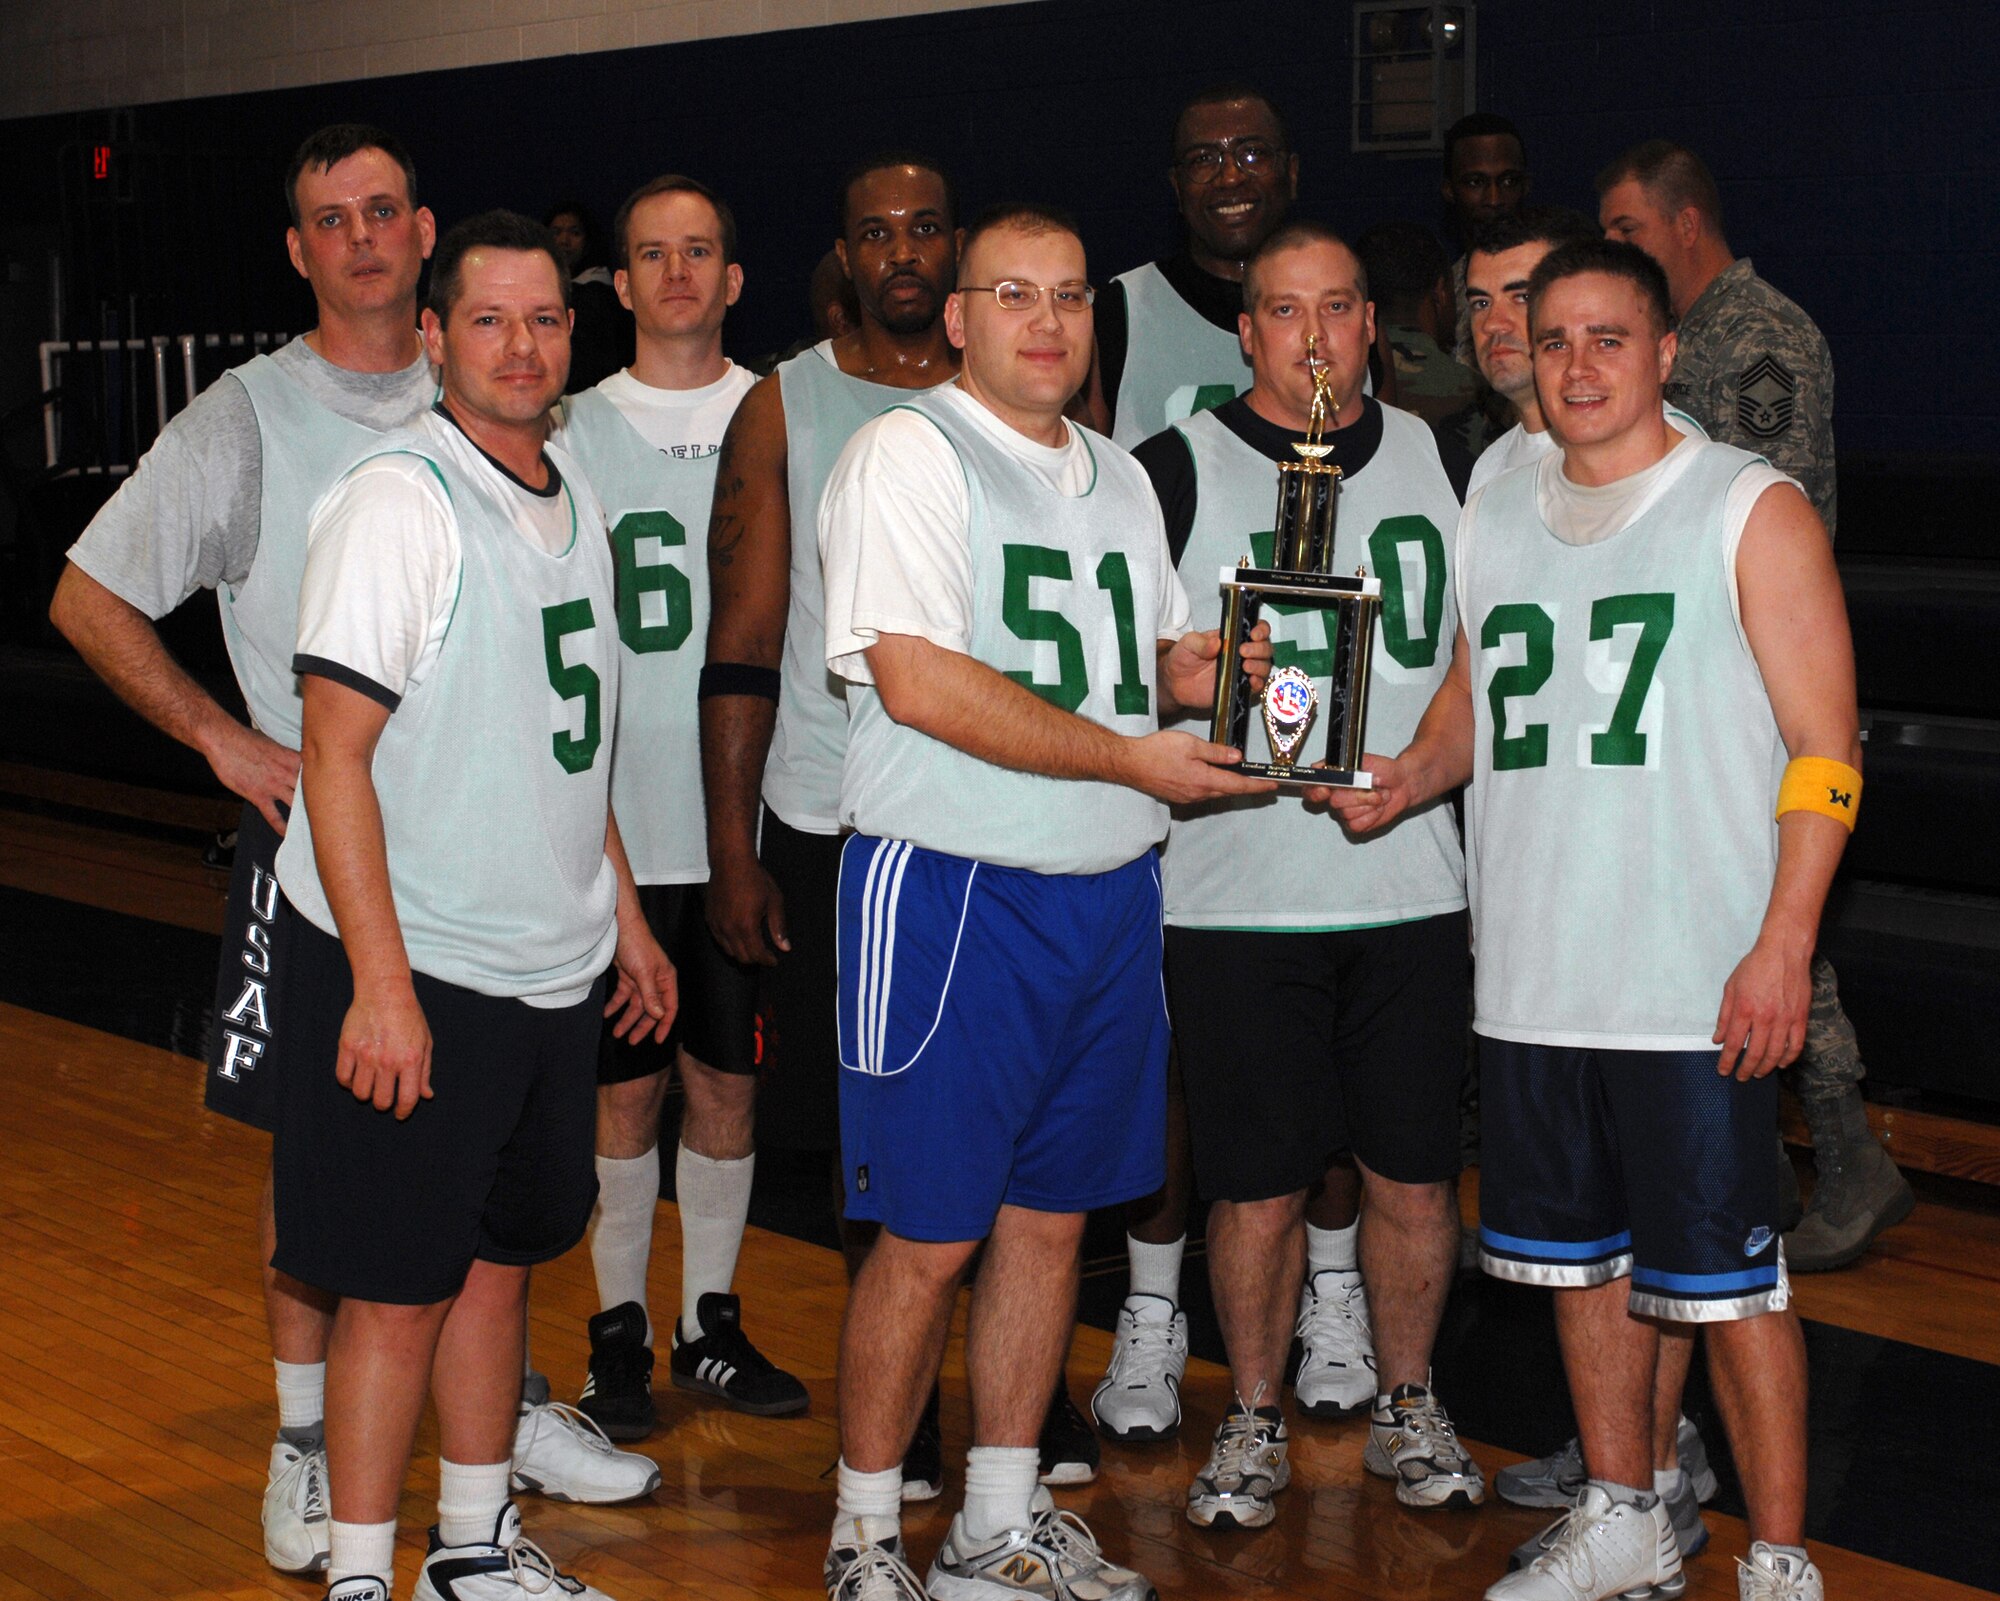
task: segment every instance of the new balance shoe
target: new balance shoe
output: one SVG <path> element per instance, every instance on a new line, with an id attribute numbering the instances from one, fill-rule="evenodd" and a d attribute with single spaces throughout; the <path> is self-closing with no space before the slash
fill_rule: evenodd
<path id="1" fill-rule="evenodd" d="M 454 1547 L 443 1545 L 436 1525 L 429 1531 L 429 1546 L 412 1601 L 560 1601 L 611 1601 L 606 1594 L 557 1569 L 552 1559 L 522 1533 L 519 1511 L 510 1502 L 498 1517 L 493 1541 Z"/>
<path id="2" fill-rule="evenodd" d="M 1738 1559 L 1738 1601 L 1824 1601 L 1824 1582 L 1820 1570 L 1809 1559 L 1801 1563 L 1797 1557 L 1777 1550 L 1763 1542 L 1754 1542 L 1749 1560 Z"/>
<path id="3" fill-rule="evenodd" d="M 1584 1466 L 1579 1441 L 1573 1437 L 1554 1454 L 1500 1469 L 1495 1478 L 1495 1489 L 1503 1499 L 1515 1505 L 1562 1510 L 1573 1505 L 1588 1476 Z M 1705 1504 L 1717 1495 L 1718 1485 L 1708 1459 L 1705 1445 L 1695 1425 L 1683 1415 L 1678 1422 L 1676 1448 L 1678 1463 L 1684 1471 L 1698 1502 Z"/>
<path id="4" fill-rule="evenodd" d="M 392 1601 L 390 1585 L 385 1581 L 375 1576 L 352 1575 L 331 1586 L 326 1595 L 326 1601 Z"/>
<path id="5" fill-rule="evenodd" d="M 323 1443 L 299 1444 L 280 1438 L 272 1446 L 267 1485 L 262 1504 L 262 1528 L 266 1560 L 275 1570 L 290 1574 L 315 1574 L 328 1567 L 330 1530 L 326 1456 Z"/>
<path id="6" fill-rule="evenodd" d="M 1093 1392 L 1090 1409 L 1100 1430 L 1111 1438 L 1127 1443 L 1169 1440 L 1177 1433 L 1181 1420 L 1180 1392 L 1188 1355 L 1188 1326 L 1185 1314 L 1164 1297 L 1137 1292 L 1127 1297 L 1117 1317 L 1114 1349 L 1106 1373 Z"/>
<path id="7" fill-rule="evenodd" d="M 1372 1413 L 1369 1434 L 1362 1461 L 1369 1472 L 1396 1481 L 1396 1498 L 1405 1505 L 1422 1508 L 1476 1506 L 1485 1499 L 1485 1483 L 1481 1472 L 1457 1440 L 1454 1429 L 1442 1405 L 1425 1385 L 1403 1384 Z"/>
<path id="8" fill-rule="evenodd" d="M 1686 1584 L 1677 1543 L 1663 1503 L 1655 1496 L 1649 1508 L 1613 1500 L 1601 1486 L 1586 1482 L 1575 1507 L 1555 1525 L 1549 1547 L 1523 1568 L 1500 1579 L 1485 1591 L 1486 1601 L 1668 1601 L 1683 1594 Z"/>
<path id="9" fill-rule="evenodd" d="M 942 1447 L 939 1413 L 940 1399 L 938 1389 L 934 1384 L 903 1461 L 901 1498 L 905 1503 L 935 1500 L 941 1493 L 943 1484 Z"/>
<path id="10" fill-rule="evenodd" d="M 702 1337 L 684 1341 L 676 1321 L 670 1358 L 670 1380 L 676 1387 L 714 1396 L 736 1409 L 757 1416 L 786 1416 L 805 1412 L 810 1400 L 804 1385 L 794 1376 L 776 1367 L 754 1347 L 742 1330 L 740 1298 L 732 1294 L 706 1292 L 696 1302 L 696 1316 Z"/>
<path id="11" fill-rule="evenodd" d="M 1089 1527 L 1073 1513 L 1057 1512 L 1046 1490 L 1038 1490 L 1032 1504 L 1029 1528 L 1008 1530 L 989 1541 L 974 1541 L 965 1532 L 963 1512 L 955 1515 L 945 1541 L 929 1571 L 926 1584 L 930 1601 L 1001 1601 L 1024 1596 L 1053 1601 L 1156 1601 L 1157 1591 L 1140 1574 L 1107 1561 Z"/>
<path id="12" fill-rule="evenodd" d="M 1076 1407 L 1069 1394 L 1066 1381 L 1058 1382 L 1038 1442 L 1040 1455 L 1039 1480 L 1042 1485 L 1073 1485 L 1091 1482 L 1096 1477 L 1101 1461 L 1101 1448 L 1095 1432 Z"/>
<path id="13" fill-rule="evenodd" d="M 662 1472 L 652 1459 L 640 1453 L 617 1450 L 588 1416 L 568 1405 L 550 1400 L 546 1378 L 536 1373 L 524 1386 L 513 1450 L 512 1488 L 517 1492 L 535 1492 L 554 1500 L 595 1505 L 609 1505 L 640 1499 L 660 1486 Z"/>
<path id="14" fill-rule="evenodd" d="M 1189 1486 L 1186 1516 L 1199 1527 L 1261 1528 L 1275 1518 L 1275 1495 L 1289 1483 L 1288 1436 L 1283 1420 L 1274 1407 L 1259 1411 L 1243 1407 L 1240 1401 L 1226 1414 L 1215 1435 L 1208 1461 Z"/>
<path id="15" fill-rule="evenodd" d="M 1317 1418 L 1335 1419 L 1353 1416 L 1372 1404 L 1379 1391 L 1365 1291 L 1360 1273 L 1325 1268 L 1309 1277 L 1302 1289 L 1296 1331 L 1302 1352 L 1293 1391 L 1301 1412 Z"/>
<path id="16" fill-rule="evenodd" d="M 658 1424 L 651 1384 L 654 1365 L 654 1351 L 646 1344 L 647 1318 L 643 1307 L 635 1300 L 593 1315 L 587 1324 L 591 1349 L 587 1378 L 576 1406 L 612 1441 L 646 1438 Z"/>
<path id="17" fill-rule="evenodd" d="M 1710 1537 L 1690 1480 L 1683 1471 L 1675 1488 L 1662 1495 L 1683 1563 L 1691 1560 L 1705 1549 Z M 1536 1558 L 1550 1551 L 1560 1536 L 1569 1514 L 1566 1510 L 1535 1536 L 1515 1548 L 1509 1559 L 1510 1571 L 1526 1567 Z"/>
<path id="18" fill-rule="evenodd" d="M 881 1541 L 865 1539 L 862 1525 L 872 1520 L 857 1519 L 849 1532 L 854 1538 L 831 1546 L 822 1569 L 828 1601 L 929 1601 L 921 1582 L 906 1563 L 900 1534 Z"/>

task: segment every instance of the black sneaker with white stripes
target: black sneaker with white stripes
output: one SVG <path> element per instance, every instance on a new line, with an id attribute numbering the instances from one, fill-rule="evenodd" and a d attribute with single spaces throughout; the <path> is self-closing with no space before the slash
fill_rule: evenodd
<path id="1" fill-rule="evenodd" d="M 754 1347 L 742 1331 L 740 1297 L 710 1291 L 699 1298 L 696 1309 L 702 1337 L 684 1341 L 676 1319 L 669 1368 L 671 1381 L 676 1387 L 715 1396 L 740 1411 L 761 1416 L 780 1416 L 805 1412 L 810 1397 L 798 1378 L 775 1367 Z"/>

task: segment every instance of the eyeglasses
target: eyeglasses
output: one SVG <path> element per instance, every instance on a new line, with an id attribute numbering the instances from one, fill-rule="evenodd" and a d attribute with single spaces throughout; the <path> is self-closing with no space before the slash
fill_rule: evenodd
<path id="1" fill-rule="evenodd" d="M 1476 194 L 1484 194 L 1489 188 L 1504 193 L 1518 193 L 1526 187 L 1527 176 L 1523 171 L 1510 169 L 1493 176 L 1479 171 L 1467 173 L 1454 179 L 1454 186 Z"/>
<path id="2" fill-rule="evenodd" d="M 1039 304 L 1045 291 L 1051 295 L 1056 310 L 1069 313 L 1080 313 L 1094 304 L 1095 287 L 1082 281 L 1070 281 L 1051 286 L 1043 286 L 1019 280 L 1003 280 L 991 286 L 959 286 L 958 293 L 984 292 L 994 294 L 1000 309 L 1013 312 L 1027 311 Z"/>
<path id="3" fill-rule="evenodd" d="M 1274 169 L 1287 153 L 1281 148 L 1263 140 L 1237 140 L 1225 139 L 1212 144 L 1196 146 L 1181 153 L 1175 164 L 1191 184 L 1202 185 L 1215 181 L 1221 174 L 1226 161 L 1233 161 L 1238 170 L 1248 176 L 1256 176 Z"/>

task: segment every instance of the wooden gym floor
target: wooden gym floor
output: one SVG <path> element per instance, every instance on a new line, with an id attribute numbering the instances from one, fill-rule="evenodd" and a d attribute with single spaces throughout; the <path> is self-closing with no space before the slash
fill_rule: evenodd
<path id="1" fill-rule="evenodd" d="M 208 991 L 186 935 L 214 934 L 223 876 L 201 866 L 196 833 L 211 814 L 97 786 L 85 814 L 16 771 L 0 822 L 0 1361 L 0 1601 L 125 1601 L 125 1597 L 313 1597 L 320 1586 L 271 1574 L 262 1559 L 257 1516 L 275 1410 L 253 1251 L 253 1210 L 268 1151 L 262 1138 L 203 1112 L 193 1052 Z M 1994 1407 L 2000 1384 L 2000 1208 L 1991 1191 L 1926 1184 L 1919 1211 L 1854 1271 L 1794 1280 L 1815 1363 L 1813 1527 L 1830 1597 L 1923 1600 L 1981 1594 L 2000 1582 Z M 813 1392 L 806 1419 L 752 1420 L 661 1390 L 663 1427 L 645 1447 L 663 1465 L 664 1486 L 647 1504 L 600 1510 L 524 1501 L 530 1533 L 562 1564 L 617 1597 L 818 1597 L 835 1455 L 833 1362 L 844 1284 L 835 1252 L 770 1228 L 751 1228 L 738 1279 L 757 1341 Z M 1492 1502 L 1476 1513 L 1413 1513 L 1360 1469 L 1361 1425 L 1295 1426 L 1292 1482 L 1273 1528 L 1250 1535 L 1196 1531 L 1181 1514 L 1185 1489 L 1228 1394 L 1221 1368 L 1194 1360 L 1184 1390 L 1189 1423 L 1176 1445 L 1107 1450 L 1098 1482 L 1061 1498 L 1166 1596 L 1477 1597 L 1544 1516 Z M 1454 1388 L 1439 1384 L 1487 1473 L 1562 1436 L 1546 1332 L 1534 1299 L 1466 1281 L 1453 1304 Z M 533 1353 L 561 1396 L 575 1396 L 584 1365 L 583 1321 L 596 1308 L 587 1254 L 581 1248 L 536 1275 Z M 961 1481 L 966 1406 L 956 1340 L 945 1375 L 947 1497 L 907 1517 L 906 1538 L 921 1564 L 941 1539 Z M 403 1505 L 397 1593 L 412 1585 L 435 1492 L 434 1441 L 421 1441 Z M 1690 1597 L 1733 1597 L 1743 1524 L 1711 1507 L 1711 1552 L 1690 1566 Z M 678 1304 L 677 1227 L 664 1202 L 652 1270 L 655 1307 Z M 1082 1326 L 1069 1363 L 1073 1393 L 1086 1398 L 1110 1348 L 1102 1328 Z M 1123 1284 L 1107 1259 L 1086 1283 L 1086 1317 L 1113 1307 Z M 142 991 L 165 984 L 196 990 L 165 1022 L 146 1022 Z"/>

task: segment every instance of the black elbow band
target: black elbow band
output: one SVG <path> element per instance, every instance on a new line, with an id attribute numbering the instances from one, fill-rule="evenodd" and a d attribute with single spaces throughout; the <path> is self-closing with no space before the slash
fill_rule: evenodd
<path id="1" fill-rule="evenodd" d="M 698 700 L 719 696 L 755 696 L 765 698 L 775 703 L 779 698 L 780 675 L 777 669 L 742 663 L 722 662 L 705 664 L 700 671 L 698 687 Z"/>

